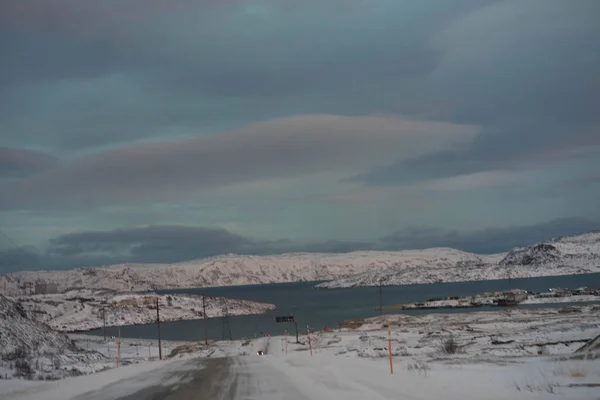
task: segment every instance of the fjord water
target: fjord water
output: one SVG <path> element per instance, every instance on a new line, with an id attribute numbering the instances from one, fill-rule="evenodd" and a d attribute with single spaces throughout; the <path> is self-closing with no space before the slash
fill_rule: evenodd
<path id="1" fill-rule="evenodd" d="M 364 318 L 378 315 L 379 291 L 378 287 L 369 287 L 338 289 L 314 289 L 315 282 L 204 288 L 171 290 L 164 290 L 159 293 L 189 293 L 249 300 L 271 303 L 277 306 L 278 310 L 260 315 L 229 317 L 229 323 L 233 339 L 249 338 L 265 334 L 282 335 L 286 328 L 290 334 L 294 334 L 294 325 L 290 323 L 282 324 L 275 323 L 274 319 L 275 315 L 295 315 L 300 331 L 305 333 L 307 323 L 314 329 L 320 329 L 325 326 L 333 328 L 345 320 Z M 576 288 L 583 286 L 592 287 L 600 287 L 600 273 L 593 274 L 487 281 L 391 286 L 383 288 L 383 304 L 387 305 L 422 301 L 437 297 L 475 295 L 479 293 L 517 288 L 539 292 L 555 287 Z M 162 340 L 195 341 L 204 339 L 204 320 L 199 320 L 160 323 Z M 121 327 L 121 335 L 125 337 L 153 339 L 157 336 L 156 324 Z M 498 309 L 483 307 L 471 309 L 449 310 L 384 310 L 384 313 L 398 313 L 415 314 L 457 312 L 473 312 Z M 208 319 L 208 339 L 221 339 L 223 335 L 223 322 L 221 318 Z M 565 306 L 565 304 L 521 306 L 533 308 Z M 102 336 L 102 329 L 97 329 L 88 333 Z M 107 328 L 107 334 L 112 335 L 116 334 L 116 328 Z M 229 338 L 229 331 L 225 329 L 225 337 Z"/>

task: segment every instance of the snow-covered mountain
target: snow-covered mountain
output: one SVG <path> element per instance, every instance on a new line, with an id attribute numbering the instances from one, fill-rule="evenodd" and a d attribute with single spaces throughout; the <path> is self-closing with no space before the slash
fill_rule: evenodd
<path id="1" fill-rule="evenodd" d="M 490 256 L 476 256 L 465 252 L 462 259 L 455 257 L 445 265 L 434 265 L 415 258 L 408 265 L 399 263 L 389 268 L 371 270 L 352 276 L 323 283 L 316 287 L 329 288 L 386 285 L 395 285 L 425 283 L 469 281 L 516 278 L 564 275 L 600 272 L 600 232 L 592 232 L 582 235 L 559 238 L 529 246 L 516 248 L 507 253 Z"/>
<path id="2" fill-rule="evenodd" d="M 2 378 L 16 376 L 20 376 L 30 379 L 54 379 L 66 376 L 94 372 L 89 368 L 103 368 L 102 361 L 113 362 L 106 359 L 102 354 L 94 352 L 86 352 L 76 348 L 72 341 L 65 335 L 54 331 L 46 325 L 33 320 L 30 315 L 21 304 L 0 295 L 0 374 Z"/>
<path id="3" fill-rule="evenodd" d="M 254 256 L 228 255 L 173 264 L 126 264 L 95 268 L 87 268 L 59 271 L 26 271 L 0 276 L 0 291 L 6 288 L 6 293 L 17 296 L 28 283 L 44 282 L 56 284 L 60 292 L 75 288 L 108 289 L 123 291 L 139 291 L 172 288 L 188 288 L 208 286 L 221 286 L 310 281 L 324 281 L 352 275 L 375 269 L 383 269 L 398 265 L 419 265 L 425 260 L 433 266 L 450 266 L 460 260 L 479 260 L 488 256 L 480 256 L 452 249 L 430 249 L 393 252 L 380 252 L 374 251 L 339 254 L 304 253 L 294 253 L 270 256 Z"/>
<path id="4" fill-rule="evenodd" d="M 532 246 L 521 247 L 511 250 L 499 264 L 503 266 L 562 266 L 588 268 L 591 266 L 600 267 L 600 231 L 596 231 L 581 235 L 568 237 L 557 238 L 546 242 L 542 242 Z"/>
<path id="5" fill-rule="evenodd" d="M 28 271 L 0 276 L 0 291 L 13 295 L 21 294 L 28 283 L 43 282 L 56 284 L 61 292 L 74 288 L 107 289 L 122 291 L 139 291 L 159 289 L 256 284 L 308 281 L 333 281 L 320 287 L 333 287 L 384 284 L 403 284 L 501 279 L 508 276 L 517 277 L 544 276 L 600 272 L 600 233 L 594 232 L 588 234 L 556 239 L 536 245 L 513 250 L 507 254 L 489 255 L 480 255 L 447 248 L 390 252 L 372 251 L 339 254 L 297 253 L 268 256 L 254 256 L 228 255 L 173 264 L 129 264 L 59 271 Z"/>

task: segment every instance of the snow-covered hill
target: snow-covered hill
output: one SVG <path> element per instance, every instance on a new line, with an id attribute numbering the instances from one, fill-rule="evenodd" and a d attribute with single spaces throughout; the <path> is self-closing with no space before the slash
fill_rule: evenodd
<path id="1" fill-rule="evenodd" d="M 516 248 L 510 251 L 500 263 L 503 266 L 562 266 L 586 268 L 600 266 L 600 231 L 569 237 L 563 237 L 540 243 L 530 246 Z"/>
<path id="2" fill-rule="evenodd" d="M 33 320 L 30 315 L 21 304 L 0 295 L 0 374 L 3 378 L 15 376 L 21 376 L 28 379 L 54 379 L 67 376 L 93 372 L 95 368 L 104 369 L 103 361 L 110 362 L 101 353 L 80 351 L 67 336 L 54 331 L 44 324 Z"/>
<path id="3" fill-rule="evenodd" d="M 18 288 L 31 283 L 43 281 L 56 284 L 61 292 L 74 288 L 109 289 L 120 291 L 139 291 L 172 288 L 188 288 L 208 286 L 221 286 L 309 281 L 324 281 L 357 274 L 375 269 L 383 269 L 398 265 L 408 266 L 420 264 L 425 261 L 433 266 L 452 266 L 458 261 L 488 259 L 488 256 L 480 256 L 452 249 L 429 249 L 394 252 L 380 252 L 374 251 L 339 254 L 297 253 L 269 256 L 252 256 L 228 255 L 173 264 L 127 264 L 96 268 L 87 268 L 59 271 L 26 271 L 0 276 L 0 291 L 5 287 L 8 294 L 15 295 L 24 291 Z"/>
<path id="4" fill-rule="evenodd" d="M 433 251 L 423 251 L 421 255 L 412 254 L 404 260 L 387 265 L 383 268 L 372 268 L 364 272 L 348 277 L 330 281 L 317 285 L 318 288 L 336 288 L 366 286 L 413 284 L 484 280 L 495 279 L 498 272 L 506 273 L 506 271 L 497 271 L 497 267 L 504 254 L 494 255 L 477 255 L 453 249 L 432 249 Z"/>
<path id="5" fill-rule="evenodd" d="M 582 235 L 559 238 L 525 247 L 515 248 L 505 255 L 478 256 L 449 249 L 450 255 L 447 263 L 433 263 L 429 260 L 416 258 L 411 259 L 409 263 L 397 263 L 386 269 L 374 269 L 352 276 L 323 283 L 316 287 L 331 288 L 365 286 L 414 284 L 425 283 L 470 281 L 515 278 L 564 275 L 600 272 L 600 232 L 592 232 Z"/>
<path id="6" fill-rule="evenodd" d="M 180 320 L 198 319 L 203 318 L 203 301 L 201 296 L 186 294 L 169 295 L 122 293 L 118 293 L 113 291 L 81 289 L 59 294 L 21 296 L 14 299 L 38 321 L 48 324 L 51 328 L 60 331 L 69 332 L 89 330 L 102 327 L 106 319 L 106 326 L 117 326 L 154 323 L 156 319 L 156 300 L 159 304 L 161 321 L 166 322 Z M 207 318 L 221 317 L 226 308 L 228 314 L 233 316 L 240 315 L 260 314 L 275 309 L 275 305 L 244 300 L 229 299 L 221 297 L 206 296 L 205 301 Z"/>
<path id="7" fill-rule="evenodd" d="M 447 248 L 390 252 L 372 251 L 338 254 L 298 253 L 268 256 L 252 256 L 228 255 L 173 264 L 127 264 L 95 268 L 88 268 L 60 271 L 28 271 L 0 276 L 0 291 L 13 295 L 21 294 L 25 285 L 43 281 L 56 284 L 61 292 L 74 288 L 109 289 L 120 291 L 139 291 L 159 289 L 238 285 L 309 281 L 333 281 L 320 287 L 342 287 L 364 285 L 377 285 L 381 280 L 387 285 L 482 280 L 506 278 L 509 274 L 513 277 L 528 277 L 600 272 L 600 233 L 594 232 L 588 234 L 557 239 L 533 246 L 513 250 L 507 254 L 489 255 L 480 255 Z"/>

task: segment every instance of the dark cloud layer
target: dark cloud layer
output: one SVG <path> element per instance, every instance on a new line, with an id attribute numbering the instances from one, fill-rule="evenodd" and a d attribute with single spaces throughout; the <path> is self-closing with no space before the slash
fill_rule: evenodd
<path id="1" fill-rule="evenodd" d="M 0 252 L 0 272 L 11 272 L 23 269 L 62 269 L 85 266 L 94 266 L 127 262 L 150 263 L 170 263 L 225 254 L 254 254 L 263 255 L 302 252 L 340 253 L 363 250 L 400 250 L 436 247 L 451 247 L 477 253 L 494 253 L 506 251 L 513 247 L 527 245 L 561 236 L 578 234 L 600 229 L 600 222 L 583 219 L 561 219 L 538 225 L 476 231 L 463 233 L 433 229 L 410 228 L 384 237 L 377 242 L 348 242 L 333 240 L 320 243 L 301 244 L 286 240 L 258 240 L 236 234 L 220 228 L 176 226 L 156 226 L 67 234 L 51 240 L 49 251 L 41 257 L 32 249 L 13 248 Z"/>

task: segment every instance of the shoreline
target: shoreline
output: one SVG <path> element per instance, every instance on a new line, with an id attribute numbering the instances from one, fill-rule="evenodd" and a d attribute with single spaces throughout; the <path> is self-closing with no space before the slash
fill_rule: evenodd
<path id="1" fill-rule="evenodd" d="M 544 278 L 566 276 L 576 276 L 600 274 L 600 270 L 570 271 L 564 271 L 564 269 L 558 269 L 550 273 L 533 274 L 529 273 L 524 275 L 512 276 L 508 278 L 499 274 L 488 277 L 485 279 L 478 279 L 479 277 L 472 279 L 465 279 L 461 277 L 440 278 L 427 280 L 407 280 L 400 283 L 390 283 L 389 280 L 381 280 L 381 287 L 397 287 L 417 285 L 443 284 L 458 283 L 488 282 L 505 281 L 514 281 L 530 279 Z M 379 281 L 375 281 L 366 283 L 345 283 L 346 280 L 354 278 L 352 277 L 341 278 L 322 282 L 314 286 L 315 289 L 325 290 L 336 289 L 347 289 L 373 287 L 380 287 Z M 399 269 L 398 273 L 404 273 L 403 269 Z"/>
<path id="2" fill-rule="evenodd" d="M 444 309 L 464 309 L 486 307 L 499 307 L 503 308 L 512 307 L 517 307 L 525 305 L 564 304 L 571 303 L 575 304 L 582 303 L 591 303 L 600 302 L 600 289 L 578 288 L 580 289 L 552 289 L 548 292 L 542 293 L 534 293 L 519 289 L 513 289 L 501 292 L 479 294 L 475 296 L 457 297 L 459 296 L 448 297 L 445 299 L 440 298 L 432 299 L 422 302 L 417 302 L 402 304 L 394 304 L 381 307 L 384 310 L 421 310 Z M 377 307 L 373 310 L 378 310 L 381 308 Z"/>

